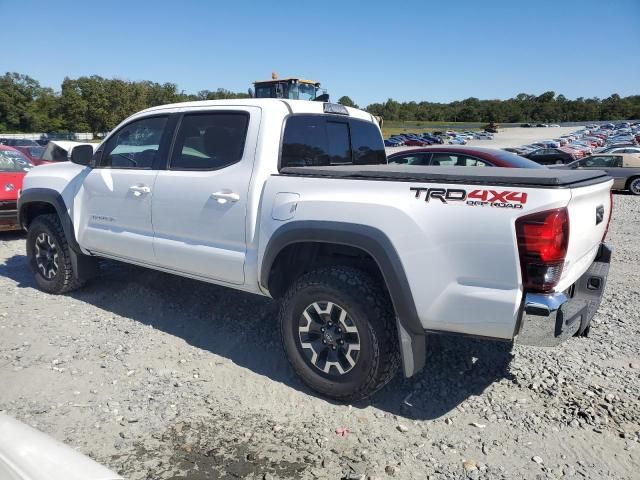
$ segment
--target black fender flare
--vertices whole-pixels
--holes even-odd
[[[76,253],[82,253],[76,239],[73,222],[68,212],[68,209],[61,194],[56,190],[45,188],[30,188],[21,193],[17,206],[18,214],[18,223],[23,229],[27,229],[25,214],[26,210],[31,203],[46,203],[53,206],[60,219],[65,235],[70,246]]]
[[[269,276],[273,265],[279,253],[288,246],[297,243],[313,242],[345,245],[361,249],[373,258],[382,274],[395,311],[405,376],[411,376],[423,368],[425,361],[425,332],[421,324],[405,272],[396,249],[386,234],[377,228],[360,224],[332,221],[301,221],[288,222],[279,227],[270,238],[263,256],[260,273],[260,284],[268,290]]]

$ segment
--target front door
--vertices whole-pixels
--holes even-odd
[[[79,243],[88,250],[142,263],[154,263],[155,257],[153,250],[153,231],[151,215],[151,207],[158,170],[166,160],[169,136],[168,116],[157,116],[133,121],[119,129],[96,155],[96,165],[82,181],[82,197],[80,223],[78,230]]]
[[[244,284],[244,266],[246,251],[247,204],[261,110],[255,107],[221,108],[213,110],[185,113],[180,121],[168,169],[159,173],[155,183],[152,210],[155,237],[154,246],[158,265],[180,272],[232,284]]]

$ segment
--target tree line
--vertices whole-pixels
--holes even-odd
[[[191,95],[180,90],[175,83],[159,83],[148,81],[129,81],[92,76],[85,76],[75,79],[65,78],[59,92],[43,86],[36,80],[24,74],[6,72],[0,79],[0,132],[108,132],[127,116],[143,109],[153,106],[184,101],[247,98],[247,93],[235,93],[225,89],[204,90]],[[411,121],[484,122],[547,122],[640,119],[640,95],[624,97],[614,94],[604,99],[594,98],[579,98],[572,100],[550,91],[538,96],[523,93],[506,100],[482,100],[473,98],[447,103],[417,102],[398,102],[392,99],[369,105],[366,110],[387,120]],[[351,106],[356,105],[348,96],[339,98],[340,103]]]
[[[448,103],[416,102],[400,102],[390,99],[383,103],[375,103],[368,106],[367,110],[372,114],[381,116],[386,120],[417,121],[478,122],[514,123],[529,122],[541,122],[550,123],[607,120],[640,119],[640,95],[621,97],[615,93],[606,98],[578,98],[574,100],[567,99],[564,95],[549,91],[538,96],[522,93],[513,98],[505,100],[481,100],[474,97]]]
[[[200,91],[196,94],[187,94],[179,90],[176,84],[145,81],[134,82],[117,79],[108,79],[98,76],[80,77],[76,79],[65,78],[58,93],[48,87],[42,87],[38,81],[26,75],[15,73],[6,73],[0,80],[0,132],[108,132],[129,115],[153,106],[184,101],[244,98],[250,96],[245,93],[234,93],[224,89]]]

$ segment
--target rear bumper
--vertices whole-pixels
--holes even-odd
[[[589,328],[591,321],[599,306],[604,292],[612,250],[603,242],[593,263],[577,282],[564,292],[548,294],[541,294],[529,293],[525,295],[521,309],[519,325],[516,342],[524,345],[543,346],[555,346],[571,336],[582,334]]]

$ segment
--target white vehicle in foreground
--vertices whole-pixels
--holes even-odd
[[[387,164],[382,138],[374,117],[363,111],[321,102],[260,99],[194,102],[155,107],[131,116],[116,128],[94,153],[90,146],[75,147],[71,162],[34,169],[26,176],[18,208],[22,226],[27,229],[27,259],[40,289],[57,295],[79,287],[96,272],[96,257],[115,259],[282,300],[280,318],[282,341],[293,368],[312,389],[332,398],[351,402],[375,392],[393,376],[400,362],[407,377],[419,371],[425,364],[425,335],[430,332],[445,332],[551,346],[570,336],[586,334],[603,293],[611,252],[603,243],[610,217],[612,180],[603,172],[573,170],[398,166]]]
[[[4,413],[0,413],[0,479],[5,480],[123,480],[120,476],[73,449],[15,419]]]

